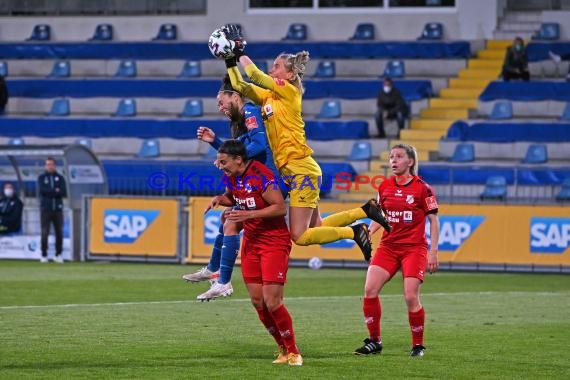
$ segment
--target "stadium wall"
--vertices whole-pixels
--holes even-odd
[[[418,10],[409,9],[391,10],[380,9],[372,11],[368,8],[364,11],[348,9],[332,9],[320,10],[316,14],[314,10],[306,11],[282,10],[268,15],[266,11],[246,11],[245,1],[209,0],[207,15],[134,16],[76,17],[63,16],[53,17],[0,17],[0,40],[5,41],[22,41],[28,38],[34,25],[44,23],[52,25],[52,41],[84,41],[91,37],[96,25],[100,23],[110,23],[114,25],[115,41],[147,41],[156,35],[160,25],[164,23],[174,23],[178,25],[179,40],[206,41],[209,34],[215,27],[228,23],[239,23],[244,26],[246,37],[254,41],[280,40],[286,33],[289,23],[300,22],[309,24],[309,40],[348,40],[358,23],[369,22],[376,24],[377,34],[376,40],[415,40],[420,34],[426,22],[442,22],[445,26],[445,38],[449,40],[473,40],[491,38],[497,22],[497,16],[500,9],[500,0],[457,0],[457,7],[450,9],[435,9],[431,8]]]

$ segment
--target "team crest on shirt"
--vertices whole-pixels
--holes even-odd
[[[248,130],[252,130],[253,129],[258,128],[257,120],[255,116],[252,116],[245,119],[245,123]]]
[[[406,201],[408,204],[412,204],[414,203],[414,199],[413,195],[407,195],[406,200]]]

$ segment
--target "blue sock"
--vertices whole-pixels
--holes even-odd
[[[223,223],[220,224],[219,233],[215,240],[211,255],[210,260],[207,267],[210,271],[215,272],[220,269],[220,261],[224,235],[223,234]]]
[[[240,235],[232,235],[230,236],[224,236],[222,250],[221,255],[220,276],[218,282],[222,284],[228,283],[231,279],[231,277],[237,256],[239,252],[240,244]]]

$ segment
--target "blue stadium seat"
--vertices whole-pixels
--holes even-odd
[[[289,26],[286,36],[281,40],[293,40],[302,41],[307,39],[307,25],[303,23],[294,23]]]
[[[8,145],[25,145],[25,142],[23,138],[13,138],[9,140]]]
[[[98,24],[95,29],[93,36],[88,40],[90,41],[109,41],[113,40],[113,26],[110,24]]]
[[[186,101],[185,105],[181,114],[178,115],[181,117],[199,117],[203,116],[203,101],[200,99],[191,99]]]
[[[54,99],[50,111],[45,115],[48,116],[69,116],[70,112],[70,104],[68,99],[64,98],[60,98],[58,99]]]
[[[127,99],[121,99],[118,104],[116,112],[111,116],[124,117],[131,117],[136,116],[137,112],[135,99],[129,98]]]
[[[352,147],[351,151],[348,157],[348,160],[357,161],[366,161],[371,159],[372,155],[372,150],[371,143],[366,141],[361,141],[359,142],[355,142]]]
[[[424,28],[421,35],[418,38],[418,40],[442,40],[443,38],[443,24],[435,22],[431,22],[433,23],[429,23],[425,24]]]
[[[319,118],[340,118],[342,113],[341,110],[341,104],[339,100],[325,100],[323,103],[319,113],[317,116]]]
[[[34,26],[31,36],[26,40],[37,41],[49,41],[51,38],[51,29],[50,25],[44,24],[39,24]]]
[[[3,61],[0,61],[0,76],[5,77],[9,76],[8,75],[8,66],[7,62]]]
[[[124,60],[120,62],[114,77],[128,77],[132,78],[137,76],[137,69],[136,62],[132,60]]]
[[[268,66],[267,61],[263,60],[259,60],[261,61],[256,61],[255,64],[260,70],[266,73],[268,72]]]
[[[147,139],[142,142],[140,149],[136,156],[140,158],[152,158],[159,157],[160,155],[160,145],[158,140],[154,139]]]
[[[70,62],[68,61],[56,61],[53,66],[52,70],[48,76],[49,77],[55,77],[59,78],[64,77],[68,77],[71,75],[71,71]]]
[[[87,147],[91,149],[92,147],[92,140],[89,138],[79,138],[75,140],[75,144],[82,145]]]
[[[547,23],[541,23],[539,30],[530,38],[533,40],[548,40],[552,41],[560,39],[560,27],[559,23],[555,22],[549,22]]]
[[[566,177],[568,178],[565,178],[562,184],[561,188],[559,192],[556,196],[555,199],[558,201],[570,201],[570,177]]]
[[[177,38],[177,25],[173,24],[162,24],[159,29],[158,33],[157,34],[153,39],[154,40],[176,40]]]
[[[191,60],[193,61],[186,61],[183,66],[181,71],[178,77],[184,78],[199,77],[201,76],[201,66],[199,61],[195,61]]]
[[[562,114],[561,116],[561,120],[566,121],[570,121],[570,102],[567,102],[564,109]]]
[[[454,152],[452,156],[449,161],[454,162],[473,162],[475,159],[475,153],[474,144],[470,143],[461,143],[456,145]]]
[[[512,104],[510,101],[497,101],[494,105],[490,115],[488,119],[497,120],[505,120],[512,119],[513,115]]]
[[[506,178],[502,176],[492,176],[487,179],[484,190],[480,195],[480,200],[490,199],[494,199],[505,200],[507,195],[507,187]]]
[[[547,146],[543,144],[530,144],[527,149],[525,156],[521,162],[528,164],[539,164],[546,163],[548,160]]]
[[[359,23],[356,27],[354,33],[352,37],[350,37],[350,40],[374,40],[375,38],[375,28],[374,24],[370,23]]]
[[[405,76],[405,65],[404,61],[400,60],[396,60],[398,61],[388,61],[386,64],[382,77],[387,78],[401,78]]]
[[[335,77],[336,73],[336,66],[334,61],[320,61],[315,72],[315,73],[314,77],[319,78],[331,78]]]

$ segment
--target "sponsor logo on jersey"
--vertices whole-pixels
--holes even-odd
[[[530,223],[530,249],[531,253],[561,254],[568,249],[570,241],[570,218],[540,217],[532,217]]]
[[[396,190],[395,196],[401,197],[403,196],[402,191],[403,190]]]
[[[132,244],[147,230],[160,213],[160,210],[135,210],[113,209],[106,209],[104,212],[104,242],[109,243],[113,243]]]
[[[411,223],[413,220],[413,215],[412,211],[403,211],[403,219],[404,223]]]
[[[263,114],[265,115],[265,119],[266,119],[273,115],[273,110],[271,104],[265,104],[263,107]]]
[[[438,209],[438,205],[435,196],[430,196],[425,199],[425,203],[427,208],[429,211],[433,210]]]
[[[253,129],[258,128],[257,118],[255,116],[251,116],[247,118],[246,117],[245,122],[246,126],[248,130],[252,130]]]
[[[438,249],[444,251],[455,251],[472,235],[485,219],[485,216],[471,216],[467,215],[449,216],[439,216],[440,224],[440,233]],[[426,236],[428,239],[428,243],[430,243],[430,229],[429,218],[426,224]]]

